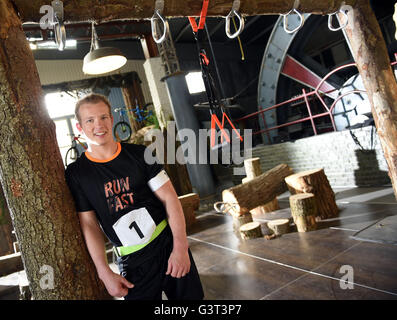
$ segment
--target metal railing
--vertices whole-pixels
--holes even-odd
[[[353,94],[366,94],[366,91],[357,89],[346,92],[337,96],[337,97],[329,107],[324,99],[324,96],[340,90],[338,89],[334,89],[327,91],[320,90],[320,89],[327,79],[340,70],[353,67],[357,67],[355,63],[350,63],[336,68],[330,72],[321,80],[313,91],[308,92],[304,89],[302,89],[302,94],[272,106],[239,118],[233,121],[234,123],[238,123],[254,117],[261,117],[264,128],[253,132],[252,135],[265,134],[266,133],[271,145],[272,141],[270,137],[269,131],[289,126],[308,121],[310,121],[315,136],[318,133],[314,119],[329,116],[333,131],[337,131],[336,128],[333,111],[337,102],[348,95]],[[265,112],[290,104],[295,102],[295,105],[305,103],[307,108],[308,116],[292,121],[268,128],[264,114]],[[319,101],[325,110],[324,112],[315,114],[313,112],[310,102],[316,99]],[[397,53],[396,56],[396,61],[390,64],[393,66],[397,63]]]

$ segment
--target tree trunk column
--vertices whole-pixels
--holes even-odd
[[[348,12],[348,24],[346,28],[346,33],[351,45],[352,53],[363,81],[364,86],[367,92],[379,138],[382,146],[383,152],[389,168],[389,176],[392,182],[394,193],[397,199],[397,86],[394,74],[391,68],[387,50],[385,42],[377,20],[368,0],[358,0],[353,9]],[[343,15],[339,14],[342,23],[344,23],[344,19]]]
[[[81,233],[72,198],[64,179],[64,168],[57,143],[54,123],[49,117],[45,108],[42,90],[34,59],[21,26],[21,22],[10,0],[2,0],[0,4],[0,143],[0,178],[20,247],[26,273],[34,299],[97,299],[108,297],[101,282],[96,275],[95,268],[89,256]]]

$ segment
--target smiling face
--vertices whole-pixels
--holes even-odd
[[[80,106],[79,111],[79,121],[76,125],[80,133],[84,134],[87,140],[87,143],[91,146],[105,146],[107,145],[112,146],[115,142],[113,138],[112,130],[113,124],[113,117],[109,112],[109,108],[103,101],[96,103],[85,103]]]

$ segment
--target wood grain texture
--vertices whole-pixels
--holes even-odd
[[[76,213],[73,199],[65,182],[64,168],[56,138],[55,127],[46,110],[39,78],[32,52],[29,47],[19,19],[10,0],[0,1],[0,77],[0,146],[0,178],[13,222],[32,294],[35,299],[100,299],[108,297],[102,283],[96,275],[96,271],[85,245]],[[40,281],[43,276],[41,271],[44,265],[53,269],[54,289],[48,290],[41,287]]]
[[[65,21],[70,22],[79,22],[92,20],[101,21],[106,21],[124,19],[149,19],[154,13],[155,0],[150,1],[144,0],[63,0],[64,8]],[[240,13],[249,16],[258,15],[287,13],[293,8],[294,0],[240,0]],[[192,0],[166,0],[164,6],[163,15],[169,18],[176,17],[199,16],[202,8],[202,1]],[[349,5],[355,6],[358,0],[326,0],[322,1],[314,0],[300,0],[299,11],[306,13],[326,14],[338,11],[343,1]],[[41,17],[40,6],[47,5],[51,2],[44,0],[13,0],[23,22],[32,21],[38,23]],[[221,16],[225,17],[230,11],[232,6],[232,1],[228,0],[211,0],[209,3],[207,16]]]

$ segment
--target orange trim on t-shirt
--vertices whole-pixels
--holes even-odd
[[[94,158],[87,153],[89,152],[85,152],[86,157],[91,161],[99,163],[104,163],[109,162],[113,160],[120,154],[121,150],[121,146],[120,142],[117,142],[117,149],[114,155],[107,159],[98,159]]]

